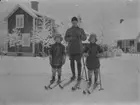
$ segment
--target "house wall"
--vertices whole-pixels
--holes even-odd
[[[138,43],[137,44],[137,52],[139,52],[140,54],[140,42]]]
[[[117,41],[117,45],[121,50],[122,48],[122,41],[120,40]]]
[[[118,40],[117,45],[119,47],[124,51],[122,52],[129,52],[130,47],[133,46],[135,47],[135,52],[137,52],[137,43],[136,39],[126,39],[122,40]]]
[[[3,48],[4,46],[4,42],[6,38],[7,32],[7,25],[5,21],[4,22],[4,18],[8,15],[7,14],[4,10],[3,12],[3,8],[1,8],[1,6],[4,7],[4,5],[0,5],[1,10],[0,15],[0,48]]]
[[[9,17],[8,22],[8,33],[10,33],[11,34],[13,29],[16,27],[16,15],[19,14],[24,14],[24,28],[22,28],[20,29],[21,33],[30,33],[32,29],[33,25],[33,20],[32,16],[31,16],[23,10],[20,8],[18,9]],[[32,52],[32,45],[31,43],[30,47],[22,47],[21,53],[22,52]],[[10,47],[12,48],[8,47],[8,51],[11,52],[15,52],[15,47]]]
[[[136,44],[136,48],[138,49],[136,49],[139,54],[140,52],[140,32],[138,36],[137,35]]]
[[[12,32],[12,28],[13,30],[16,26],[16,15],[20,14],[24,14],[24,19],[25,17],[24,22],[24,28],[21,28],[21,32],[24,33],[30,33],[31,29],[32,29],[32,25],[33,19],[30,15],[20,8],[16,11],[14,12],[16,13],[14,13],[9,17],[8,22],[8,32],[11,33]]]
[[[4,48],[4,42],[6,38],[7,33],[6,32],[6,27],[4,26],[3,30],[1,27],[0,30],[0,48]]]

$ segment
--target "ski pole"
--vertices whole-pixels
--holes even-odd
[[[2,58],[2,48],[0,52],[1,56],[1,60]]]
[[[101,80],[101,76],[100,67],[99,69],[99,75],[100,87],[99,91],[102,90],[104,90],[102,86]]]
[[[86,66],[84,60],[84,56],[83,59],[82,58],[83,61],[85,74],[86,80],[87,82],[88,80],[86,69]]]
[[[83,78],[84,71],[84,67],[83,67],[81,75]],[[83,63],[83,58],[82,61]],[[83,64],[84,66],[84,63]]]

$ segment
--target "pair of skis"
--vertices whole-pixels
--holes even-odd
[[[55,82],[57,83],[53,82],[46,86],[44,86],[45,90],[48,90],[53,89],[57,86],[58,86],[62,89],[64,89],[64,87],[65,87],[72,83],[73,82],[75,81],[70,79],[69,81],[62,85],[61,84],[65,79],[59,82]],[[80,89],[80,81],[77,81],[77,82],[72,88],[73,92],[74,91],[78,89]]]
[[[88,94],[86,93],[90,94],[101,84],[97,83],[96,84],[92,84],[92,85],[87,84],[87,86],[85,90],[83,90],[83,94]]]
[[[100,86],[99,91],[104,90],[102,86],[101,76],[100,67],[98,70],[99,74],[98,72],[99,80],[99,82],[95,84],[91,85],[87,84],[87,86],[85,90],[83,90],[83,94],[88,94],[86,93],[90,94],[99,86]],[[84,60],[83,58],[83,62],[84,64]],[[84,67],[84,69],[85,69],[85,68]],[[86,80],[87,80],[87,79],[86,78]],[[87,81],[87,83],[88,83],[88,82]]]
[[[73,92],[74,91],[78,89],[80,89],[80,85],[81,81],[77,81],[75,85],[71,88]],[[70,79],[69,81],[62,85],[61,86],[60,88],[63,89],[65,89],[63,88],[67,86],[76,80],[72,80]]]
[[[73,80],[70,79],[70,80],[62,85],[61,86],[60,88],[63,89],[65,89],[63,88],[69,85],[73,82],[75,81]]]
[[[79,81],[77,81],[75,85],[71,88],[73,90],[71,91],[76,91],[77,89],[81,89],[80,86],[81,80]]]
[[[45,90],[48,90],[53,89],[58,86],[61,88],[62,88],[61,84],[65,79],[59,82],[55,82],[57,83],[53,82],[46,86],[44,86]]]

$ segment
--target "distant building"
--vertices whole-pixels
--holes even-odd
[[[125,53],[130,52],[132,51],[134,53],[140,53],[140,29],[139,31],[140,18],[127,18],[120,24],[119,24],[117,29],[116,29],[118,32],[118,38],[116,39],[117,41],[117,46],[121,48]],[[133,48],[133,51],[132,50]]]
[[[37,49],[36,50],[36,46],[35,42],[32,42],[31,39],[35,35],[37,31],[41,31],[42,30],[42,26],[44,23],[44,21],[49,21],[47,22],[49,23],[45,22],[45,24],[46,28],[51,27],[53,27],[55,23],[55,20],[42,13],[38,11],[38,1],[31,1],[31,8],[24,5],[18,4],[14,7],[8,15],[9,16],[5,17],[5,21],[7,22],[7,35],[8,37],[13,35],[13,30],[17,28],[20,33],[20,35],[19,34],[17,35],[18,39],[22,40],[19,52],[23,54],[29,54],[34,55]],[[8,53],[14,53],[18,50],[16,50],[16,46],[14,43],[12,46],[10,41],[9,41],[6,48]],[[53,29],[50,30],[51,34],[53,34]],[[20,37],[18,37],[19,35]]]
[[[129,49],[132,47],[134,47],[135,52],[134,50],[135,53],[140,53],[140,32],[138,36],[134,35],[130,36],[131,37],[126,37],[118,39],[117,42],[117,46],[123,50],[123,52],[127,53],[128,51],[129,53]]]

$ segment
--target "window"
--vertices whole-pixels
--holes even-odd
[[[16,15],[16,28],[24,28],[24,15]]]
[[[140,43],[140,38],[139,36],[138,42]]]
[[[25,47],[30,47],[30,34],[22,34],[22,46]]]
[[[118,42],[118,45],[121,49],[122,47],[122,41],[120,39]]]
[[[130,46],[134,46],[134,40],[130,40]]]
[[[126,46],[127,43],[127,40],[122,40],[122,44],[123,48],[126,48],[127,44]]]
[[[122,48],[124,48],[125,44],[123,39],[122,42]]]
[[[126,47],[129,47],[130,45],[130,40],[126,40]]]

